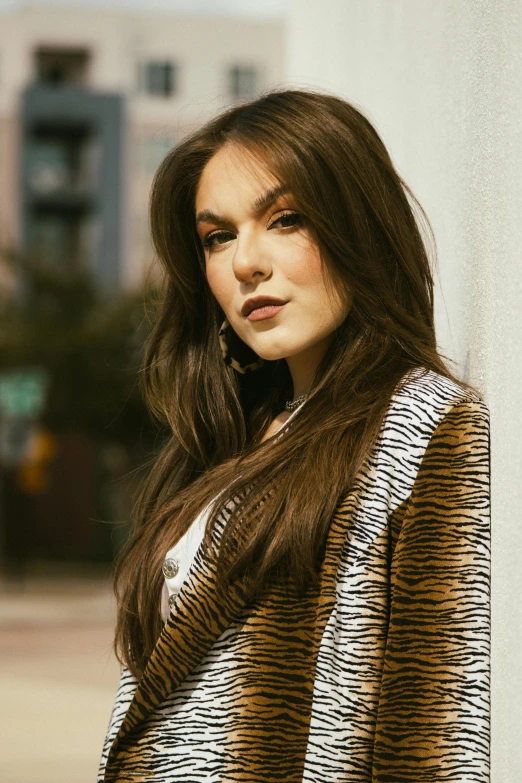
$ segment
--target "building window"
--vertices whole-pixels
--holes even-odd
[[[242,99],[251,98],[255,96],[258,90],[258,72],[253,66],[235,65],[230,67],[228,75],[229,87],[229,93],[233,99]]]
[[[177,87],[177,67],[173,62],[167,61],[151,61],[144,64],[142,75],[142,83],[143,91],[151,95],[166,97],[173,95],[176,91]]]
[[[86,216],[80,211],[55,208],[50,207],[32,211],[29,222],[29,249],[37,260],[60,269],[78,268],[84,265],[86,261],[85,233],[84,224]]]
[[[89,126],[81,124],[76,126],[57,126],[35,128],[27,144],[25,160],[25,173],[29,186],[34,193],[44,194],[65,189],[86,190],[93,188],[98,181],[101,151],[98,139],[92,134]]]
[[[56,49],[48,47],[40,47],[35,54],[36,81],[40,84],[52,87],[57,87],[69,85],[79,87],[86,86],[87,80],[87,72],[90,55],[87,50],[69,49]]]

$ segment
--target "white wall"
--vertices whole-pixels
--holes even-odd
[[[457,372],[482,391],[490,408],[492,423],[492,474],[493,708],[492,755],[493,783],[512,783],[522,778],[522,407],[516,403],[522,381],[522,4],[517,0],[325,0],[294,0],[289,26],[287,74],[291,82],[337,93],[357,104],[377,126],[399,170],[426,209],[437,238],[440,270],[436,304],[437,326],[441,350],[457,362]]]

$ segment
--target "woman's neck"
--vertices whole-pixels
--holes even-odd
[[[320,363],[325,355],[334,335],[328,334],[323,340],[308,347],[299,353],[285,358],[291,375],[293,384],[293,400],[297,399],[304,394],[308,393],[311,387],[318,367]]]

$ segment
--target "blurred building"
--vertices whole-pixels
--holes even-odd
[[[153,257],[148,224],[148,201],[153,175],[167,152],[184,136],[221,108],[252,97],[283,80],[283,22],[214,15],[143,12],[35,2],[0,14],[0,258],[5,250],[22,251],[64,270],[89,269],[103,289],[114,292],[137,287],[148,275]],[[0,373],[6,386],[13,374],[26,375],[40,362],[49,379],[45,430],[36,414],[24,417],[0,400],[0,558],[19,579],[34,559],[97,562],[109,559],[127,532],[125,527],[100,524],[100,520],[128,523],[137,476],[134,469],[150,446],[145,412],[134,402],[136,366],[126,367],[131,349],[125,326],[118,320],[113,336],[98,346],[79,295],[77,319],[68,322],[73,342],[55,340],[51,329],[39,355],[29,345],[27,362],[16,350]],[[82,395],[95,374],[93,384],[102,389],[98,409],[92,395]],[[9,290],[8,265],[0,263],[0,289]],[[21,304],[30,288],[22,274],[17,278]],[[122,437],[122,428],[136,428],[135,444]],[[114,340],[121,342],[121,354],[114,351]],[[43,308],[48,307],[50,293],[45,291]]]
[[[0,16],[0,245],[26,250],[58,265],[82,265],[92,269],[100,283],[110,289],[136,286],[148,271],[153,254],[149,236],[147,206],[152,177],[163,157],[184,135],[222,107],[279,84],[283,77],[284,23],[276,21],[254,21],[235,17],[134,12],[33,3]]]

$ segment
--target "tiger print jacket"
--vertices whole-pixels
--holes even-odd
[[[123,669],[101,761],[99,780],[108,783],[176,783],[254,783],[312,781],[316,783],[465,783],[489,781],[489,414],[482,399],[437,373],[416,370],[393,397],[373,451],[332,519],[319,586],[298,599],[287,584],[274,583],[263,599],[249,605],[238,587],[217,601],[214,566],[199,551],[140,682]],[[220,515],[221,530],[226,521],[226,509]]]

